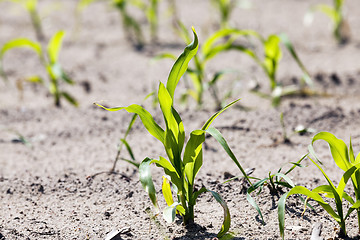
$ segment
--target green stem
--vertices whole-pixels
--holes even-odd
[[[35,30],[36,36],[39,42],[43,42],[45,38],[44,35],[42,28],[41,20],[39,16],[39,15],[35,9],[30,9],[32,10],[29,10],[30,15],[32,24]]]
[[[346,228],[345,223],[345,221],[343,221],[339,223],[340,225],[340,236],[343,236],[341,235],[346,236],[347,236]]]
[[[182,194],[181,192],[180,197],[181,204],[185,210],[185,215],[182,216],[184,225],[187,225],[189,220],[188,217],[189,219],[189,211],[187,206],[186,197],[184,193],[185,193],[185,190],[183,186],[182,190]]]
[[[195,222],[194,221],[194,205],[189,205],[189,220],[188,224],[191,223]]]

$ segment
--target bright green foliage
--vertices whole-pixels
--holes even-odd
[[[65,32],[63,31],[59,31],[51,38],[47,46],[46,52],[42,47],[41,44],[30,40],[25,38],[21,38],[9,41],[3,45],[0,51],[0,58],[1,62],[0,67],[0,72],[3,77],[6,77],[4,72],[2,68],[2,63],[5,53],[10,50],[16,48],[28,48],[34,51],[39,57],[41,62],[45,68],[48,75],[49,80],[47,83],[39,76],[31,76],[26,78],[26,81],[43,85],[47,86],[50,93],[54,97],[55,105],[60,108],[61,104],[60,99],[63,98],[76,107],[78,105],[77,101],[67,92],[59,90],[59,81],[61,80],[68,84],[74,84],[74,82],[63,70],[59,62],[59,53],[61,48],[62,42]]]
[[[186,73],[190,76],[192,82],[193,88],[188,90],[182,97],[183,100],[190,96],[197,102],[198,106],[201,106],[203,102],[203,97],[204,91],[209,90],[216,104],[216,108],[219,109],[224,105],[224,99],[220,98],[218,92],[216,85],[223,75],[231,71],[221,70],[216,72],[208,79],[205,73],[208,62],[219,54],[231,50],[241,47],[233,44],[237,36],[257,35],[257,33],[251,30],[222,29],[216,32],[207,39],[203,44],[199,55],[194,55],[194,62],[193,66],[188,68]],[[181,22],[179,22],[178,31],[179,35],[187,42],[190,42],[190,37],[186,29]],[[164,58],[177,59],[174,55],[168,53],[164,53],[156,57],[158,59]],[[231,89],[227,96],[227,97],[231,96]]]
[[[232,11],[234,10],[236,2],[235,0],[212,0],[213,5],[217,8],[220,14],[221,24],[221,29],[228,28],[229,26],[229,21],[231,14]]]
[[[358,225],[360,230],[360,198],[359,200],[360,193],[359,189],[360,177],[360,154],[355,159],[351,143],[350,144],[349,149],[341,139],[336,138],[333,134],[326,132],[321,132],[314,136],[312,143],[309,147],[309,151],[316,161],[308,157],[317,167],[322,173],[328,184],[319,186],[312,190],[313,191],[301,186],[296,186],[287,193],[283,195],[279,201],[278,210],[280,232],[282,237],[284,238],[284,224],[285,206],[286,198],[294,194],[302,194],[316,201],[340,226],[342,233],[346,236],[346,226],[345,222],[352,212],[356,209],[358,217]],[[318,140],[324,140],[329,144],[332,156],[338,167],[344,171],[344,173],[337,187],[333,183],[321,167],[317,162],[320,162],[316,155],[312,144]],[[348,194],[344,191],[347,183],[350,178],[353,184],[353,188],[355,195],[355,200]],[[320,194],[323,194],[325,198],[333,199],[335,203],[335,209],[328,202],[324,200]],[[346,212],[344,212],[343,205],[344,200],[346,200],[350,206]]]
[[[306,22],[311,22],[313,18],[314,12],[319,11],[323,13],[331,19],[333,23],[333,34],[335,38],[338,42],[342,44],[347,42],[349,40],[350,34],[350,30],[347,22],[344,18],[342,9],[345,2],[345,0],[333,0],[333,6],[332,6],[325,4],[319,4],[312,7],[305,17]]]
[[[229,148],[226,142],[217,130],[209,127],[216,117],[232,105],[236,103],[238,100],[231,103],[215,114],[204,124],[202,128],[191,132],[187,143],[185,143],[185,133],[183,123],[180,116],[174,107],[174,94],[177,84],[184,73],[190,60],[196,54],[198,47],[198,39],[194,30],[194,41],[186,47],[183,53],[179,56],[171,70],[166,86],[162,83],[159,84],[158,95],[159,104],[164,117],[165,129],[156,123],[152,115],[141,106],[134,104],[127,107],[109,108],[104,108],[110,111],[115,111],[124,109],[129,112],[138,114],[147,131],[162,143],[166,152],[168,159],[160,156],[159,159],[153,159],[147,158],[141,163],[139,168],[140,180],[144,188],[148,194],[155,208],[159,208],[156,197],[156,193],[150,170],[150,166],[153,162],[158,167],[162,168],[167,176],[163,181],[162,191],[166,202],[168,206],[163,210],[164,219],[170,222],[174,221],[176,212],[183,217],[183,223],[188,224],[194,221],[194,208],[197,199],[200,194],[206,192],[210,192],[217,202],[219,202],[224,210],[224,221],[218,236],[221,237],[229,230],[230,224],[230,216],[228,207],[220,195],[203,187],[199,190],[194,189],[195,183],[195,179],[203,163],[202,144],[205,140],[206,131],[215,137],[229,154],[235,163],[242,169],[239,163]],[[173,190],[176,194],[177,198],[173,198]]]
[[[306,93],[305,85],[312,88],[312,82],[307,71],[305,67],[302,63],[297,55],[293,46],[288,38],[286,34],[274,35],[270,35],[266,38],[264,38],[259,34],[250,34],[260,41],[263,48],[263,56],[261,57],[257,55],[255,51],[248,47],[235,46],[235,48],[253,58],[256,63],[261,66],[270,81],[271,93],[270,95],[260,93],[260,95],[271,98],[273,106],[279,106],[282,96],[297,94],[302,93]],[[289,51],[291,55],[303,72],[303,81],[301,86],[292,85],[286,86],[282,86],[277,80],[276,74],[280,61],[282,57],[282,51],[280,45],[282,42]]]
[[[37,10],[38,2],[37,0],[6,0],[8,1],[16,3],[20,5],[27,11],[29,15],[33,26],[35,31],[36,36],[38,41],[41,42],[45,39],[43,31],[42,26],[41,20]]]
[[[264,71],[270,82],[271,94],[260,93],[256,89],[256,93],[271,99],[274,106],[279,106],[282,97],[288,95],[309,93],[308,88],[311,88],[313,83],[305,67],[299,58],[293,46],[288,38],[285,34],[275,35],[270,35],[267,39],[263,38],[260,34],[252,30],[226,29],[221,29],[209,37],[202,46],[201,51],[201,55],[194,57],[194,66],[189,68],[187,72],[192,81],[193,89],[189,89],[183,99],[189,96],[193,97],[201,106],[203,95],[205,90],[209,90],[219,109],[223,105],[223,101],[218,95],[216,84],[227,71],[222,70],[217,72],[208,80],[205,74],[206,65],[209,61],[221,53],[232,50],[238,50],[250,56]],[[279,64],[282,57],[282,51],[279,43],[283,43],[304,74],[303,75],[301,86],[294,85],[284,86],[278,82],[276,75]],[[235,41],[241,37],[252,38],[259,40],[263,48],[263,56],[258,56],[257,52],[250,47],[245,46]],[[178,31],[185,41],[189,41],[189,37],[187,32],[180,22]],[[158,56],[157,58],[175,58],[175,56],[166,53]],[[232,95],[230,93],[226,95]]]

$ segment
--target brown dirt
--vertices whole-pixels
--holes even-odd
[[[222,221],[222,209],[209,194],[202,194],[196,206],[196,225],[186,228],[179,222],[168,224],[159,216],[153,221],[150,202],[138,179],[137,170],[131,165],[120,161],[114,175],[101,174],[93,178],[87,177],[96,173],[109,170],[115,157],[117,144],[124,133],[131,116],[125,112],[110,113],[94,106],[92,102],[100,102],[110,106],[140,103],[147,93],[154,90],[160,80],[165,83],[172,61],[152,62],[152,57],[161,52],[181,53],[185,45],[171,30],[169,17],[162,10],[158,45],[137,52],[125,41],[118,13],[104,2],[94,3],[83,12],[81,29],[76,32],[74,12],[76,1],[62,1],[56,11],[47,12],[48,6],[54,6],[55,1],[41,1],[44,30],[48,38],[59,29],[68,30],[60,57],[64,68],[78,84],[67,89],[80,101],[80,108],[74,108],[65,103],[62,109],[55,108],[43,88],[26,85],[21,99],[15,82],[22,77],[34,74],[46,76],[34,54],[24,49],[11,51],[5,57],[4,66],[10,82],[0,82],[0,235],[7,239],[103,239],[112,229],[125,229],[120,239],[214,239]],[[360,72],[359,63],[360,41],[360,6],[357,0],[347,0],[345,9],[352,32],[351,43],[339,47],[332,38],[328,19],[320,14],[316,14],[314,23],[308,28],[303,25],[303,16],[310,6],[321,1],[275,0],[253,0],[251,9],[236,8],[232,16],[232,25],[242,29],[251,28],[263,34],[286,32],[315,81],[315,90],[327,93],[328,97],[296,97],[284,99],[278,109],[272,108],[270,102],[250,93],[247,87],[251,79],[259,81],[264,91],[268,91],[268,83],[262,71],[248,57],[235,52],[224,53],[210,63],[207,71],[211,73],[220,68],[236,69],[239,73],[225,78],[224,88],[237,80],[235,98],[241,97],[241,105],[249,110],[233,106],[213,123],[223,134],[237,157],[245,168],[255,167],[253,176],[265,178],[269,171],[274,172],[287,162],[295,162],[307,153],[307,145],[311,143],[311,134],[302,135],[292,134],[294,128],[300,124],[321,131],[329,131],[348,143],[351,136],[355,151],[360,151]],[[267,188],[255,198],[263,211],[265,224],[262,224],[255,210],[250,206],[241,190],[243,186],[242,181],[222,182],[230,176],[239,176],[240,172],[213,138],[207,138],[203,165],[196,183],[218,191],[229,205],[232,219],[231,231],[236,239],[279,239],[276,207],[279,196],[271,195]],[[312,224],[323,222],[323,238],[332,240],[336,234],[337,223],[318,207],[301,217],[302,202],[292,197],[287,204],[286,225],[286,239],[310,239]],[[178,7],[180,17],[188,27],[195,25],[201,43],[216,29],[217,14],[207,1],[182,0]],[[23,10],[10,3],[0,2],[0,44],[18,37],[35,38],[28,17]],[[128,138],[138,160],[166,155],[160,145],[138,122]],[[203,110],[178,106],[187,131],[199,128],[214,111],[214,102],[207,95]],[[306,159],[306,167],[292,172],[291,177],[296,184],[312,188],[325,181],[319,171]],[[286,84],[299,77],[302,73],[286,53],[279,68],[279,79]],[[326,143],[318,143],[315,148],[324,161],[326,171],[337,183],[342,175],[332,160]],[[284,113],[285,124],[291,143],[282,144],[282,130],[279,118],[280,112]],[[357,240],[357,222],[353,213],[347,225],[350,236]],[[159,192],[162,173],[154,167],[153,174]],[[17,131],[31,142],[30,146],[19,143]],[[161,116],[159,110],[146,107],[157,116]],[[177,95],[185,86],[180,82]]]

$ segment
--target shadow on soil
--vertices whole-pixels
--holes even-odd
[[[187,232],[182,236],[173,238],[173,240],[186,240],[195,239],[199,240],[210,239],[218,239],[216,234],[208,232],[206,228],[207,227],[204,227],[195,223],[186,227]],[[241,240],[245,240],[245,238],[241,237],[234,237],[230,234],[226,234],[222,239]]]

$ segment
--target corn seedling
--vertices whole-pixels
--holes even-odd
[[[139,167],[140,182],[149,196],[156,209],[160,209],[157,202],[156,192],[151,175],[150,166],[153,162],[158,167],[162,168],[167,176],[163,178],[162,192],[168,206],[163,211],[163,215],[166,221],[173,222],[177,213],[182,216],[184,224],[191,224],[194,220],[194,207],[197,199],[200,194],[206,192],[210,192],[216,201],[220,203],[224,211],[224,220],[218,236],[221,237],[229,230],[230,224],[230,215],[229,210],[226,204],[219,194],[203,187],[199,190],[195,190],[195,178],[203,163],[202,150],[202,144],[205,140],[205,134],[209,133],[217,140],[242,171],[250,183],[250,181],[239,163],[231,151],[222,135],[214,128],[210,128],[211,123],[224,111],[239,100],[234,101],[208,119],[201,129],[195,130],[190,133],[190,137],[188,141],[185,145],[185,133],[183,123],[178,113],[174,107],[174,97],[175,89],[181,77],[185,72],[188,66],[189,62],[195,55],[198,49],[198,39],[194,29],[194,41],[186,47],[184,51],[177,59],[170,72],[166,86],[162,83],[159,84],[158,95],[159,105],[164,117],[164,121],[166,126],[165,130],[155,122],[153,116],[140,105],[134,104],[127,107],[108,108],[102,107],[105,109],[111,111],[125,110],[129,112],[138,114],[143,124],[150,134],[160,141],[164,146],[168,159],[161,157],[158,159],[145,158],[141,163]],[[177,199],[173,198],[172,191],[176,191]],[[184,154],[181,152],[185,146]],[[173,184],[171,189],[170,181]]]
[[[191,79],[193,87],[188,89],[186,93],[182,97],[183,102],[190,96],[195,100],[198,106],[201,106],[203,102],[203,95],[205,91],[209,91],[215,102],[217,109],[221,109],[224,105],[224,101],[232,95],[232,88],[224,97],[220,97],[217,88],[217,83],[223,75],[233,71],[225,70],[216,71],[210,78],[205,74],[207,65],[209,61],[219,54],[231,50],[236,49],[240,46],[235,46],[233,43],[235,39],[234,35],[251,35],[256,33],[250,30],[234,30],[224,29],[216,32],[207,39],[203,45],[200,52],[202,54],[194,56],[194,62],[193,66],[189,67],[186,73]],[[179,21],[178,26],[178,34],[187,42],[189,42],[190,37],[183,24]],[[157,58],[166,58],[177,59],[174,55],[167,53],[157,56]]]
[[[151,0],[147,1],[141,0],[109,0],[112,6],[117,9],[120,15],[122,22],[125,35],[128,41],[136,47],[134,48],[141,50],[145,44],[145,40],[142,27],[140,21],[129,11],[129,7],[134,7],[140,10],[143,14],[146,19],[150,29],[150,38],[152,43],[157,42],[158,22],[158,10],[159,0]],[[77,11],[78,16],[82,10],[96,0],[80,0],[78,4]]]
[[[312,146],[314,142],[318,140],[322,140],[326,141],[329,145],[331,152],[333,158],[338,167],[345,172],[349,171],[352,167],[357,166],[359,167],[360,159],[360,153],[355,157],[353,150],[352,144],[350,138],[350,144],[348,149],[346,145],[341,139],[336,138],[333,134],[326,132],[321,132],[314,136],[312,143],[309,148],[310,153],[317,159],[318,159]],[[350,201],[351,203],[358,202],[360,207],[360,172],[359,168],[351,175],[351,179],[355,196],[355,201]],[[360,208],[357,208],[357,212],[359,232],[360,234]]]
[[[270,82],[271,94],[267,94],[261,93],[256,90],[256,92],[265,97],[271,98],[273,106],[277,106],[280,104],[281,98],[288,95],[301,94],[305,94],[310,91],[305,87],[311,88],[313,84],[308,72],[303,64],[299,58],[292,44],[286,34],[274,35],[269,35],[267,39],[258,34],[251,34],[255,37],[261,42],[264,52],[263,57],[259,57],[254,50],[248,47],[237,47],[237,49],[243,52],[253,58],[256,63],[263,69],[268,78]],[[290,53],[293,58],[296,62],[302,71],[303,75],[301,86],[292,85],[284,86],[278,81],[276,76],[278,67],[282,56],[282,51],[280,45],[281,41],[283,43]]]
[[[231,13],[234,9],[236,4],[236,0],[212,0],[212,2],[215,7],[218,11],[220,15],[220,27],[221,29],[228,28],[229,26],[229,22],[231,14]]]
[[[129,13],[128,8],[129,1],[125,0],[113,0],[112,4],[119,12],[122,19],[123,28],[126,36],[129,42],[134,43],[135,47],[138,49],[142,49],[144,45],[144,39],[143,34],[140,23]]]
[[[45,39],[42,26],[41,19],[38,12],[38,1],[36,0],[6,0],[17,4],[18,4],[24,8],[28,13],[30,17],[31,21],[32,24],[35,31],[36,37],[39,42],[41,42]]]
[[[253,185],[248,188],[247,193],[247,199],[250,204],[255,208],[259,215],[264,224],[263,216],[260,208],[256,202],[252,196],[251,198],[251,193],[258,190],[257,195],[261,193],[265,185],[269,188],[271,194],[275,195],[282,191],[283,188],[291,189],[295,186],[292,180],[287,176],[297,167],[302,167],[301,162],[305,159],[307,155],[306,155],[296,162],[291,163],[293,166],[283,173],[281,172],[283,167],[279,168],[277,172],[273,173],[269,172],[268,177],[263,179],[257,178],[251,178],[257,180]],[[302,201],[304,200],[299,196]]]
[[[344,17],[343,11],[343,7],[345,2],[345,0],[333,0],[333,6],[332,6],[325,4],[319,4],[312,7],[310,9],[306,15],[305,16],[304,20],[306,24],[310,24],[313,20],[314,12],[320,11],[331,19],[333,23],[333,35],[337,41],[338,43],[343,44],[347,43],[349,41],[350,37],[350,28],[348,23]]]
[[[312,191],[302,186],[295,186],[287,193],[283,195],[279,201],[278,211],[280,234],[284,240],[284,226],[285,202],[288,197],[294,194],[301,194],[307,196],[307,199],[313,199],[339,224],[342,234],[347,235],[346,228],[346,221],[352,212],[356,209],[358,218],[358,226],[360,231],[360,198],[359,200],[360,193],[359,189],[360,179],[360,154],[355,158],[351,142],[349,148],[346,145],[341,139],[336,138],[333,134],[326,132],[321,132],[314,136],[312,143],[309,147],[309,152],[315,160],[309,157],[308,157],[316,166],[320,170],[328,184],[319,186],[312,190]],[[338,167],[344,171],[344,173],[337,187],[332,182],[320,165],[321,163],[314,151],[313,143],[318,140],[325,140],[329,145],[331,152],[333,158]],[[344,190],[350,178],[353,184],[353,188],[355,195],[355,200],[348,194]],[[335,203],[335,209],[327,202],[323,198],[320,194],[329,199],[333,199]],[[347,201],[350,206],[345,213],[343,207],[345,200]]]
[[[309,94],[313,93],[309,89],[313,84],[311,79],[305,67],[299,58],[291,42],[285,34],[275,35],[271,35],[266,39],[256,32],[252,30],[224,29],[218,31],[208,38],[202,47],[202,56],[194,58],[195,62],[195,68],[189,68],[188,73],[192,80],[194,86],[194,90],[190,90],[188,94],[196,99],[200,106],[202,102],[202,97],[204,89],[209,89],[217,103],[217,106],[221,104],[214,88],[216,82],[224,71],[216,72],[210,81],[205,80],[205,76],[204,74],[206,63],[218,54],[230,50],[238,50],[250,56],[264,71],[270,82],[271,94],[262,93],[255,90],[256,93],[272,100],[272,103],[275,107],[279,105],[282,97],[289,95],[300,94]],[[295,85],[283,86],[277,80],[276,75],[279,63],[282,57],[282,51],[280,47],[280,42],[282,42],[288,50],[295,61],[303,72],[303,78],[300,86]],[[237,43],[236,40],[240,37],[252,37],[260,41],[264,50],[264,56],[260,58],[252,48]],[[179,26],[179,31],[185,40],[189,39],[181,23]]]
[[[68,84],[74,84],[74,82],[63,70],[59,62],[59,53],[61,48],[62,42],[65,33],[64,31],[60,31],[53,35],[48,44],[46,51],[43,48],[40,43],[32,41],[26,38],[21,38],[12,40],[8,42],[3,45],[0,51],[0,71],[4,77],[6,76],[3,70],[2,65],[3,59],[6,52],[12,49],[17,48],[27,48],[33,50],[38,56],[47,73],[49,81],[47,83],[41,76],[35,75],[37,76],[26,77],[25,81],[42,85],[47,86],[49,92],[54,98],[54,102],[56,107],[61,107],[61,98],[64,98],[71,104],[77,107],[78,103],[68,92],[60,90],[60,80]]]

